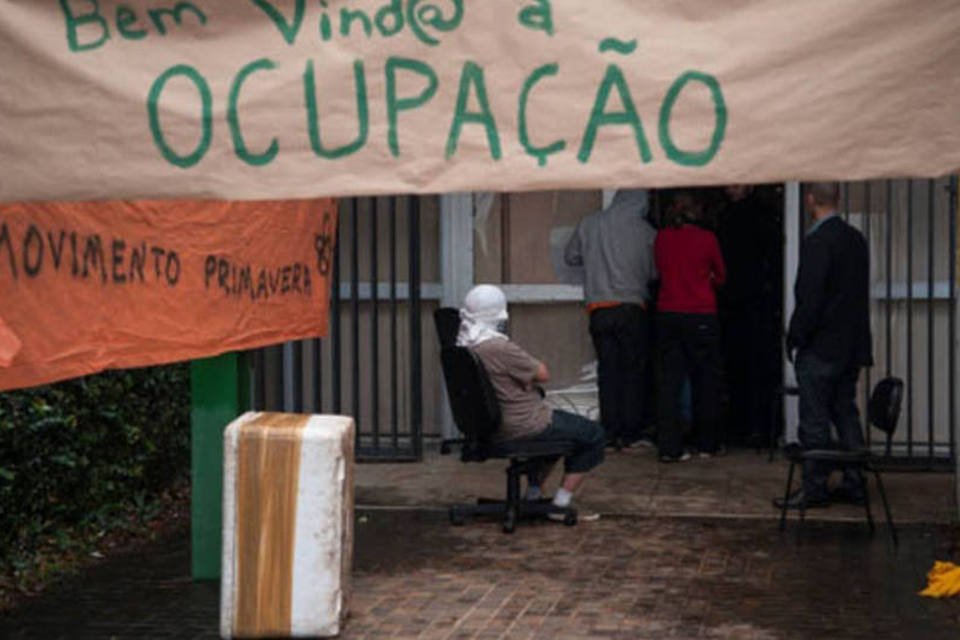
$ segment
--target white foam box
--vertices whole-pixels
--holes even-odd
[[[332,637],[340,634],[348,608],[353,545],[353,499],[354,421],[348,417],[250,412],[242,416],[225,428],[224,441],[223,531],[221,595],[221,636],[225,638],[306,637]]]

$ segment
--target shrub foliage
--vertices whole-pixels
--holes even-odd
[[[109,528],[111,519],[133,509],[146,510],[159,494],[189,473],[189,418],[190,404],[188,364],[147,369],[112,372],[35,389],[0,394],[0,556],[27,552],[40,540],[79,525]]]

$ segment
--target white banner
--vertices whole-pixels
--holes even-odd
[[[953,0],[468,0],[154,0],[3,0],[0,8],[0,201],[194,197],[252,199],[474,190],[649,186],[939,175],[960,169],[960,2]]]

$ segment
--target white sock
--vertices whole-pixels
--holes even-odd
[[[554,497],[553,502],[554,506],[565,508],[570,506],[573,495],[573,493],[562,487],[557,490],[557,491]]]
[[[526,494],[526,500],[538,500],[543,496],[542,492],[541,487],[533,485],[527,487]]]

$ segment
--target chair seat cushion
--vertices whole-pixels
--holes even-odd
[[[533,439],[524,439],[483,444],[477,447],[477,452],[488,458],[527,458],[561,456],[571,453],[573,449],[573,444],[566,441],[540,441]]]
[[[793,458],[799,461],[805,460],[829,462],[844,463],[860,463],[865,462],[871,459],[872,453],[868,450],[857,450],[853,451],[837,449],[814,449],[810,450],[799,450],[794,453]]]

